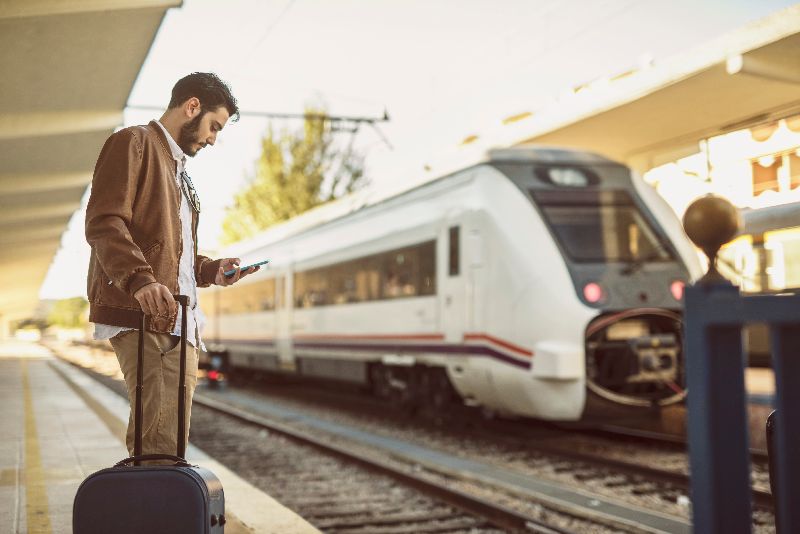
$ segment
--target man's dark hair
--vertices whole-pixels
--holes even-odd
[[[214,73],[208,73],[194,72],[180,79],[173,88],[168,108],[172,109],[179,106],[192,97],[197,97],[200,102],[203,113],[224,106],[229,113],[230,120],[234,122],[239,119],[239,111],[236,99],[232,94],[229,86]]]

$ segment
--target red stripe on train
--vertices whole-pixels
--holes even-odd
[[[444,334],[352,334],[296,334],[292,337],[310,340],[327,340],[331,339],[352,340],[417,340],[440,341],[444,340]]]
[[[360,341],[358,340],[415,341],[445,341],[444,334],[433,333],[429,334],[295,334],[293,338],[314,341],[337,340]],[[466,341],[488,341],[505,349],[529,358],[533,357],[532,351],[490,335],[483,333],[467,333],[462,337]]]
[[[486,340],[491,342],[504,348],[518,353],[528,357],[533,357],[533,352],[527,349],[484,333],[466,333],[464,336],[464,340],[470,341],[471,340]]]

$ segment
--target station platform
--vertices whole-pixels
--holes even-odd
[[[0,472],[0,531],[16,533],[72,533],[72,504],[78,485],[91,473],[112,465],[127,455],[124,439],[129,409],[127,401],[65,362],[57,359],[45,348],[35,343],[8,341],[0,344]],[[222,482],[226,498],[226,532],[230,534],[255,533],[315,533],[320,532],[303,519],[190,444],[187,451],[189,461],[212,470]]]

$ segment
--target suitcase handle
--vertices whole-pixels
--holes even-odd
[[[185,295],[172,295],[181,306],[180,366],[179,371],[178,404],[178,433],[176,457],[183,461],[185,457],[185,406],[186,386],[185,382],[186,362],[187,312],[189,297]],[[143,411],[142,402],[144,354],[144,334],[146,330],[146,315],[142,311],[139,335],[137,370],[136,396],[134,426],[135,435],[133,456],[123,461],[132,460],[136,466],[140,465],[140,460],[149,455],[142,455],[142,423]]]
[[[175,462],[175,466],[184,467],[193,467],[184,459],[177,456],[165,454],[147,454],[145,455],[135,455],[117,462],[113,467],[123,467],[131,463],[138,465],[140,461],[163,460],[170,460]]]

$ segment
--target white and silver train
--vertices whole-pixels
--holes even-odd
[[[225,252],[245,262],[270,259],[271,265],[230,288],[203,289],[200,298],[210,320],[205,334],[211,355],[221,357],[228,372],[261,370],[345,381],[366,385],[379,395],[409,405],[440,410],[453,403],[477,406],[501,415],[570,421],[679,403],[684,397],[681,322],[683,285],[701,274],[698,257],[674,214],[653,189],[624,166],[591,153],[545,147],[492,150],[483,162],[378,199],[363,191],[295,218]]]

